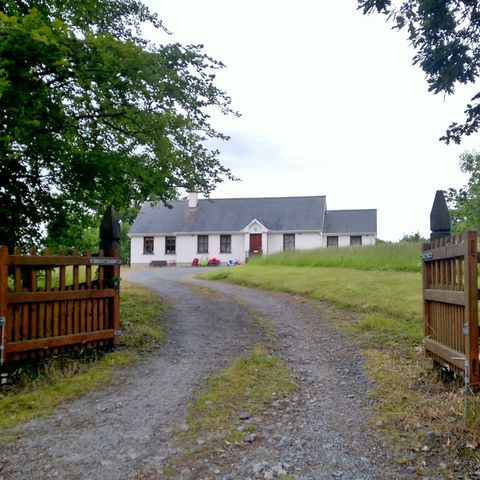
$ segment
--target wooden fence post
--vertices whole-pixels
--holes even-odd
[[[111,257],[116,256],[113,254],[116,250],[119,254],[120,249],[120,229],[119,220],[115,210],[112,206],[108,207],[102,219],[100,227],[100,249],[104,251],[105,255]]]
[[[7,339],[6,331],[7,329],[7,305],[8,283],[8,246],[0,246],[0,330],[1,328],[0,337],[0,366],[6,361],[5,354],[5,347]]]
[[[102,220],[100,227],[100,249],[103,250],[106,257],[112,257],[118,259],[118,263],[111,266],[105,267],[104,280],[106,284],[111,286],[115,289],[116,293],[112,301],[112,326],[116,333],[120,328],[119,296],[120,280],[120,229],[119,220],[114,208],[112,206],[107,208]],[[119,338],[116,334],[114,340],[114,344],[118,344]]]
[[[464,398],[464,418],[467,423],[473,422],[476,416],[476,402],[471,387],[473,384],[478,389],[479,377],[478,314],[477,244],[477,235],[476,231],[468,231],[464,233],[465,251],[465,262],[464,279],[466,299],[464,332],[465,338],[465,375]]]
[[[464,233],[465,251],[465,263],[464,276],[465,292],[467,300],[465,307],[465,322],[464,326],[465,344],[465,357],[467,361],[466,376],[465,381],[466,385],[476,385],[480,382],[478,358],[479,353],[478,342],[478,291],[477,268],[477,233],[474,231],[468,231]]]
[[[430,304],[426,301],[425,296],[425,290],[428,289],[431,283],[431,266],[428,262],[422,261],[422,285],[423,307],[424,331],[424,337],[428,338],[432,335],[430,308]],[[422,253],[432,248],[432,244],[430,242],[422,244]],[[427,353],[425,349],[425,354]]]

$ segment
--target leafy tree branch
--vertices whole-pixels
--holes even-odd
[[[450,95],[454,94],[457,86],[463,84],[475,84],[480,72],[480,9],[479,2],[475,0],[404,0],[396,2],[389,0],[358,0],[358,7],[364,14],[379,13],[386,15],[396,30],[407,29],[409,40],[416,52],[413,58],[413,64],[418,65],[425,73],[429,91],[435,94],[441,93]],[[463,124],[452,122],[441,140],[448,144],[452,142],[459,144],[463,137],[476,133],[480,127],[480,92],[472,97],[465,110],[465,120]]]
[[[167,202],[176,196],[179,188],[192,186],[208,195],[218,183],[234,175],[219,162],[219,151],[207,149],[205,141],[210,138],[228,139],[209,124],[213,108],[227,115],[235,115],[229,97],[214,84],[216,71],[224,66],[204,53],[201,46],[172,44],[156,45],[141,37],[142,25],[148,22],[167,35],[161,21],[137,0],[86,0],[79,2],[72,0],[0,0],[0,245],[37,243],[43,236],[45,225],[54,233],[56,225],[89,223],[92,215],[102,214],[106,206],[113,205],[120,211],[145,200]]]

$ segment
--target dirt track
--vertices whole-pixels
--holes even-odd
[[[262,333],[252,318],[252,310],[266,315],[274,322],[276,354],[284,359],[300,384],[300,392],[288,400],[275,402],[259,419],[255,442],[206,452],[202,458],[181,466],[177,479],[234,479],[275,478],[288,474],[297,479],[391,479],[412,478],[409,470],[397,466],[379,437],[369,428],[366,418],[369,385],[363,374],[361,359],[349,340],[331,325],[329,306],[294,297],[191,279],[192,269],[148,268],[122,272],[122,277],[148,286],[160,292],[170,307],[164,319],[168,325],[167,340],[158,351],[115,374],[115,381],[58,408],[50,418],[31,421],[12,430],[9,442],[2,442],[0,454],[0,479],[92,479],[165,478],[162,467],[186,451],[174,432],[185,427],[186,409],[193,390],[210,374],[220,369],[261,339]],[[194,286],[199,285],[215,290],[217,294],[207,294]]]

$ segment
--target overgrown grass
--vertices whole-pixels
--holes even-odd
[[[177,479],[181,469],[195,458],[199,458],[207,451],[212,451],[227,444],[243,443],[244,437],[256,431],[256,423],[252,420],[274,401],[284,398],[297,390],[297,385],[287,370],[283,361],[269,353],[267,346],[258,344],[249,352],[236,359],[226,368],[210,376],[194,394],[188,410],[187,423],[188,429],[178,433],[186,450],[176,458],[170,459],[170,464],[163,467],[164,474]],[[245,420],[238,419],[241,413],[246,413],[249,418]]]
[[[258,344],[251,352],[238,358],[227,368],[210,377],[195,396],[195,400],[190,407],[188,417],[189,431],[196,436],[222,435],[226,440],[239,440],[239,436],[236,430],[239,413],[248,412],[252,418],[256,415],[274,400],[284,397],[296,390],[296,384],[290,376],[281,360],[269,354],[266,348]]]
[[[376,313],[364,315],[356,322],[347,326],[348,331],[354,335],[358,334],[362,334],[365,338],[369,337],[371,344],[375,344],[378,346],[393,346],[398,343],[407,342],[413,345],[418,345],[421,341],[423,337],[423,331],[419,322],[415,319],[409,319],[401,317],[394,317]]]
[[[118,351],[87,362],[75,360],[67,361],[63,359],[63,366],[53,360],[48,361],[40,368],[38,377],[28,383],[24,384],[21,390],[16,389],[10,392],[6,392],[4,397],[0,399],[0,430],[12,427],[21,422],[40,416],[48,416],[58,404],[68,399],[75,398],[105,382],[110,379],[114,368],[130,363],[135,357],[134,352],[124,351]]]
[[[377,271],[399,271],[418,272],[421,268],[420,253],[421,243],[405,242],[396,244],[387,243],[374,246],[339,248],[334,248],[285,252],[261,257],[254,257],[249,261],[249,265],[266,266],[324,267],[330,267]]]
[[[130,350],[139,352],[150,348],[165,338],[165,332],[159,320],[164,308],[157,295],[144,287],[124,281],[122,281],[120,301],[121,323],[122,332],[121,343]]]
[[[159,318],[162,312],[162,306],[157,295],[142,287],[122,281],[121,298],[121,325],[124,333],[121,339],[122,349],[109,353],[93,350],[48,358],[37,363],[21,367],[16,373],[16,384],[0,389],[3,396],[0,399],[0,430],[11,427],[18,423],[39,416],[50,414],[55,407],[63,401],[77,397],[105,382],[110,380],[114,370],[135,360],[139,354],[163,339],[164,333]]]

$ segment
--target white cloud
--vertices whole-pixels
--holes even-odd
[[[467,139],[462,146],[446,146],[437,140],[453,120],[462,121],[462,111],[473,89],[461,89],[455,97],[444,99],[427,92],[427,85],[419,68],[411,65],[413,53],[403,34],[392,31],[382,16],[366,17],[356,10],[356,0],[336,1],[300,0],[293,2],[271,0],[234,2],[215,0],[152,1],[147,2],[174,34],[169,41],[204,44],[206,53],[224,62],[228,67],[218,74],[218,85],[226,90],[233,100],[233,107],[241,112],[242,118],[214,118],[216,128],[232,136],[230,144],[221,145],[222,159],[243,181],[221,185],[212,197],[326,194],[329,208],[378,208],[378,237],[390,240],[399,239],[403,234],[419,231],[424,235],[429,235],[429,214],[436,190],[459,186],[466,182],[458,167],[458,154],[478,145],[477,136]]]

